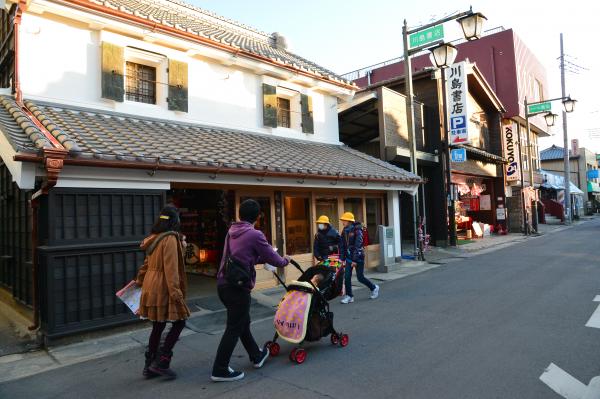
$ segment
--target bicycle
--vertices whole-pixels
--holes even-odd
[[[425,252],[429,251],[430,247],[430,235],[424,233],[424,219],[425,218],[421,217],[419,222],[418,231],[418,260],[425,261]]]

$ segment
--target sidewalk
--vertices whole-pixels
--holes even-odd
[[[91,335],[81,342],[52,347],[46,350],[0,357],[0,383],[6,382],[93,359],[97,359],[135,348],[141,351],[146,344],[150,329],[148,324],[136,324],[127,330],[105,336]],[[377,284],[383,284],[382,288],[385,292],[385,282],[404,278],[463,259],[494,251],[530,239],[535,239],[543,235],[550,234],[572,227],[561,225],[540,225],[540,234],[527,237],[521,234],[510,234],[506,236],[492,236],[455,248],[433,248],[425,254],[427,262],[405,261],[398,264],[388,273],[366,271],[366,276]],[[202,334],[211,336],[221,334],[225,323],[225,313],[223,308],[215,306],[214,310],[205,310],[192,314],[181,337],[197,334]],[[272,319],[279,301],[285,292],[282,287],[252,293],[253,301],[251,316],[253,324]],[[365,287],[353,278],[353,288],[359,296],[363,294]],[[573,224],[578,224],[594,218],[591,217]]]

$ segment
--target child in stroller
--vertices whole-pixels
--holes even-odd
[[[292,350],[289,357],[291,361],[301,364],[306,360],[306,350],[301,347],[302,343],[317,341],[329,335],[332,344],[344,347],[348,345],[349,341],[348,335],[336,331],[333,326],[333,314],[329,309],[329,301],[342,294],[344,270],[343,264],[337,258],[329,258],[304,271],[294,260],[290,261],[302,274],[298,280],[293,282],[288,286],[277,276],[287,292],[279,304],[274,321],[276,332],[272,341],[265,343],[272,356],[276,356],[280,351],[280,345],[276,342],[279,337],[291,343],[300,345]]]

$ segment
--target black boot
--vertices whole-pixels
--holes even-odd
[[[158,376],[158,374],[151,371],[150,367],[152,363],[155,359],[156,357],[156,353],[148,351],[146,351],[145,354],[145,362],[143,372],[143,376],[147,378],[150,378]]]
[[[172,358],[173,352],[166,352],[161,350],[158,357],[157,357],[149,368],[149,371],[168,378],[169,379],[175,379],[177,376],[175,372],[170,369],[170,363]]]

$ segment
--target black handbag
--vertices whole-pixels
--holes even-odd
[[[227,256],[224,267],[224,276],[226,280],[230,285],[241,288],[246,287],[250,285],[251,276],[248,268],[246,267],[231,255],[230,256],[229,235],[227,237]]]

